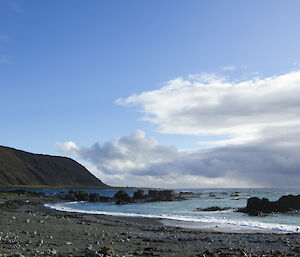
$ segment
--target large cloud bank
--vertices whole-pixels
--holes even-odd
[[[287,186],[298,186],[300,182],[300,72],[293,72],[281,76],[240,82],[227,81],[213,76],[192,76],[187,79],[179,78],[170,81],[160,89],[130,96],[125,99],[117,99],[116,104],[128,106],[135,105],[139,106],[144,113],[144,119],[156,124],[160,132],[191,135],[222,135],[230,138],[215,143],[213,147],[189,151],[181,151],[173,146],[163,146],[153,138],[147,138],[143,131],[137,131],[130,135],[119,138],[112,142],[96,143],[90,147],[80,147],[72,142],[61,143],[60,147],[63,152],[75,156],[90,163],[102,180],[114,185],[151,186],[174,187],[210,187]]]
[[[212,75],[192,76],[188,79],[178,78],[167,82],[165,86],[157,90],[142,93],[138,95],[133,95],[125,99],[118,99],[116,103],[123,106],[139,105],[144,113],[144,119],[149,121],[158,125],[160,132],[165,133],[193,135],[215,135],[226,134],[238,139],[253,139],[262,129],[270,127],[285,126],[300,124],[300,72],[293,72],[280,76],[262,79],[257,79],[241,82],[227,81]]]

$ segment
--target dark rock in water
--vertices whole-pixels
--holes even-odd
[[[159,198],[159,191],[157,190],[149,190],[148,197],[152,198],[154,200],[158,200]]]
[[[230,196],[234,197],[238,197],[239,196],[239,192],[235,192],[230,195]]]
[[[115,202],[118,204],[137,203],[141,203],[157,201],[166,201],[183,200],[183,198],[179,196],[176,196],[174,190],[165,190],[161,191],[155,190],[149,190],[149,194],[145,195],[143,190],[139,190],[136,192],[134,192],[134,196],[132,197],[129,196],[126,191],[120,190],[112,197],[114,198],[101,196],[97,193],[92,193],[88,194],[87,192],[83,191],[69,191],[67,195],[63,197],[64,200],[73,201],[79,201],[102,202]]]
[[[221,211],[230,209],[229,207],[225,207],[223,208],[216,206],[211,206],[213,207],[203,208],[198,208],[195,210],[200,211]]]
[[[69,191],[65,198],[66,200],[73,201],[87,201],[89,198],[89,196],[87,192],[83,191]]]
[[[114,198],[117,204],[123,204],[132,202],[132,200],[130,196],[123,190],[119,190],[114,196]]]
[[[89,201],[92,202],[99,202],[100,201],[100,197],[99,194],[95,193],[90,193],[89,196]]]
[[[279,200],[272,202],[267,199],[268,198],[263,198],[261,199],[257,197],[253,197],[249,198],[247,202],[247,206],[244,208],[239,209],[238,211],[248,213],[249,215],[258,216],[263,216],[266,214],[278,212],[288,212],[293,211],[300,210],[300,195],[295,196],[293,195],[289,195],[285,196],[282,196]]]
[[[68,192],[68,194],[62,199],[70,201],[81,201],[100,202],[112,202],[114,198],[101,196],[97,193],[92,193],[88,194],[87,192],[83,191],[72,191],[72,190]]]
[[[282,196],[277,202],[277,207],[280,213],[281,212],[292,211],[296,210],[300,210],[300,195],[295,196],[293,195],[289,195],[285,196]]]
[[[175,192],[172,190],[164,190],[160,191],[156,190],[149,190],[148,197],[149,198],[153,201],[174,201],[175,199]]]
[[[195,193],[193,192],[181,192],[178,194],[183,195],[195,195]]]
[[[174,201],[175,199],[175,192],[172,190],[162,190],[164,191],[159,191],[159,200],[162,201]]]
[[[145,197],[144,192],[143,190],[139,190],[136,192],[134,192],[134,194],[133,198],[138,199],[143,199]]]
[[[78,200],[76,201],[87,201],[89,198],[88,193],[84,191],[76,191],[74,194],[76,199]]]

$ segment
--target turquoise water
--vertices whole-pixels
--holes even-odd
[[[235,208],[245,207],[249,197],[257,196],[261,198],[265,197],[272,201],[277,200],[283,195],[293,194],[296,195],[300,194],[300,189],[277,189],[186,189],[174,190],[177,192],[192,192],[200,195],[187,201],[161,202],[156,202],[140,204],[133,204],[117,205],[113,203],[100,203],[78,202],[66,203],[48,204],[45,206],[63,211],[102,214],[120,216],[147,217],[160,218],[163,223],[169,225],[193,228],[212,229],[221,231],[244,232],[269,232],[280,233],[291,232],[300,233],[300,212],[285,214],[272,214],[265,217],[252,217],[247,214],[235,212]],[[229,207],[230,209],[222,211],[210,212],[197,211],[196,208],[205,208],[210,206]],[[119,190],[84,190],[90,192],[96,192],[104,196],[112,196]],[[132,195],[135,190],[128,188],[127,192]],[[236,192],[239,192],[237,196],[230,196]],[[55,191],[48,191],[45,193],[55,193]]]

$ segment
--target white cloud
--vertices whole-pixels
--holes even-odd
[[[165,86],[157,90],[150,91],[139,94],[132,95],[125,99],[121,98],[116,101],[117,105],[130,106],[135,105],[140,107],[144,115],[143,119],[157,125],[160,133],[166,133],[192,135],[230,135],[232,141],[238,142],[240,140],[244,143],[246,138],[251,140],[259,136],[260,132],[264,129],[274,126],[287,126],[296,124],[300,124],[300,72],[296,71],[284,75],[260,79],[251,80],[240,82],[228,81],[222,78],[206,75],[205,81],[203,77],[191,76],[187,79],[181,77],[167,82]]]
[[[225,140],[213,141],[209,144],[204,142],[205,148],[198,149],[191,151],[178,149],[174,146],[164,146],[153,138],[147,138],[143,131],[138,131],[128,136],[121,137],[112,142],[96,143],[89,147],[78,147],[75,143],[71,142],[60,144],[61,151],[76,157],[93,167],[94,173],[107,183],[114,185],[173,187],[221,187],[298,186],[300,182],[300,114],[300,71],[272,77],[239,82],[234,82],[218,77],[214,74],[189,75],[188,79],[179,78],[169,81],[160,89],[130,96],[125,99],[117,99],[116,104],[127,106],[138,105],[144,113],[144,119],[157,125],[160,132],[190,135],[222,135]]]
[[[289,130],[287,135],[283,134],[279,137],[281,128],[271,131],[264,131],[264,137],[242,145],[231,145],[224,147],[218,147],[210,149],[189,151],[180,151],[173,146],[164,146],[158,143],[155,139],[146,137],[144,131],[138,131],[130,135],[119,138],[114,141],[101,144],[97,143],[89,147],[78,147],[72,141],[60,144],[61,152],[74,156],[87,163],[95,175],[108,184],[119,186],[127,185],[132,186],[181,187],[224,187],[295,186],[300,183],[299,171],[300,165],[300,154],[298,150],[300,145],[299,128],[295,127]]]
[[[232,65],[228,65],[230,66],[225,66],[221,67],[221,70],[225,71],[229,71],[236,70],[236,66]]]
[[[57,145],[58,147],[61,152],[71,154],[76,154],[79,149],[75,143],[71,141],[69,141],[67,142],[62,143],[58,142]]]

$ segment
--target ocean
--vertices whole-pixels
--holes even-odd
[[[220,231],[224,232],[259,233],[300,233],[300,212],[271,214],[263,217],[250,216],[244,213],[236,212],[237,208],[246,206],[248,198],[255,196],[260,198],[265,197],[272,201],[278,200],[281,196],[291,194],[296,195],[300,194],[300,188],[292,188],[260,189],[248,188],[238,189],[176,189],[175,192],[192,192],[198,196],[186,201],[160,202],[155,202],[139,204],[131,204],[117,205],[113,203],[70,202],[50,204],[44,206],[62,211],[106,215],[136,217],[157,218],[165,225],[189,228]],[[95,192],[103,196],[113,196],[118,190],[113,189],[103,190],[89,190],[81,189],[88,192]],[[208,208],[206,207],[218,206],[222,208],[230,208],[222,211],[198,211],[197,208]],[[47,190],[43,193],[54,194],[64,190]],[[130,196],[137,190],[134,189],[125,189]]]

